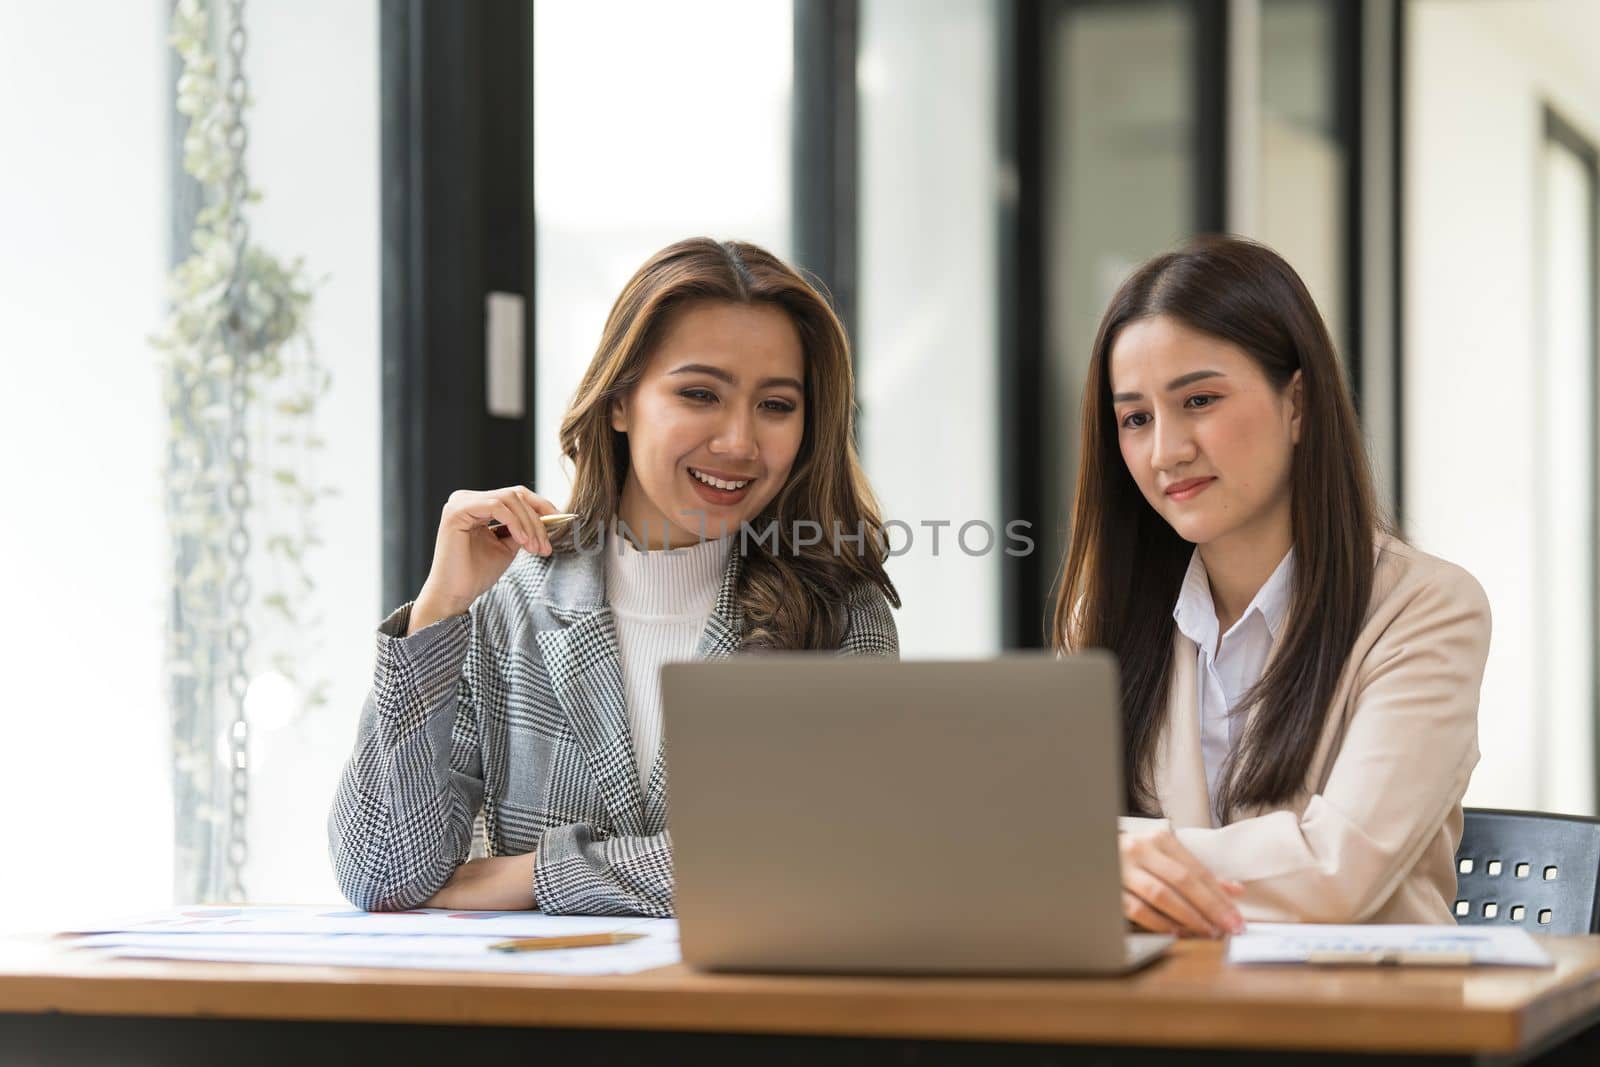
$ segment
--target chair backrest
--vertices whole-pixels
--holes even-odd
[[[1463,835],[1457,854],[1457,897],[1454,908],[1458,925],[1516,925],[1541,934],[1582,934],[1600,932],[1600,819],[1546,813],[1466,808]]]

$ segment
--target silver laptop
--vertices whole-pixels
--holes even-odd
[[[1116,973],[1132,970],[1160,955],[1171,937],[1127,934],[1121,914],[1116,822],[1122,799],[1115,659],[1101,652],[1060,659],[1041,654],[972,662],[907,662],[794,653],[668,665],[661,674],[665,737],[670,769],[670,819],[676,869],[676,904],[685,962],[705,969],[846,973]]]

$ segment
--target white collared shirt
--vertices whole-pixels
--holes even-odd
[[[1201,744],[1207,786],[1213,809],[1213,822],[1217,822],[1215,807],[1221,769],[1242,734],[1245,723],[1244,709],[1232,715],[1245,693],[1260,679],[1287,613],[1292,586],[1293,549],[1288,552],[1236,622],[1218,639],[1219,624],[1205,566],[1197,548],[1191,559],[1173,614],[1179,631],[1198,647],[1197,675]]]

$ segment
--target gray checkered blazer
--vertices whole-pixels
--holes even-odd
[[[625,706],[617,639],[605,598],[603,558],[568,550],[550,557],[520,554],[499,582],[472,605],[469,614],[445,620],[406,638],[411,604],[398,610],[379,626],[374,681],[361,715],[355,749],[343,772],[329,818],[330,853],[339,886],[351,903],[370,911],[417,907],[439,890],[469,854],[516,855],[536,850],[533,896],[545,913],[671,916],[673,908],[672,854],[667,825],[667,771],[663,747],[642,796]],[[896,657],[898,632],[881,591],[864,584],[853,595],[841,653]],[[703,658],[726,657],[738,650],[742,630],[733,594],[742,559],[735,544],[698,653]]]

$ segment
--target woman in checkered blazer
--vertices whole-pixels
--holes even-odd
[[[539,908],[550,913],[671,915],[673,895],[665,755],[660,751],[658,667],[677,650],[704,659],[748,649],[835,649],[848,654],[895,656],[898,648],[883,526],[853,444],[853,384],[848,339],[823,298],[797,272],[755,245],[692,238],[657,253],[633,276],[613,306],[598,349],[561,427],[561,448],[575,469],[570,519],[550,521],[555,505],[524,486],[454,493],[443,509],[430,575],[415,601],[400,608],[379,626],[374,680],[329,818],[330,853],[341,890],[360,908]]]

